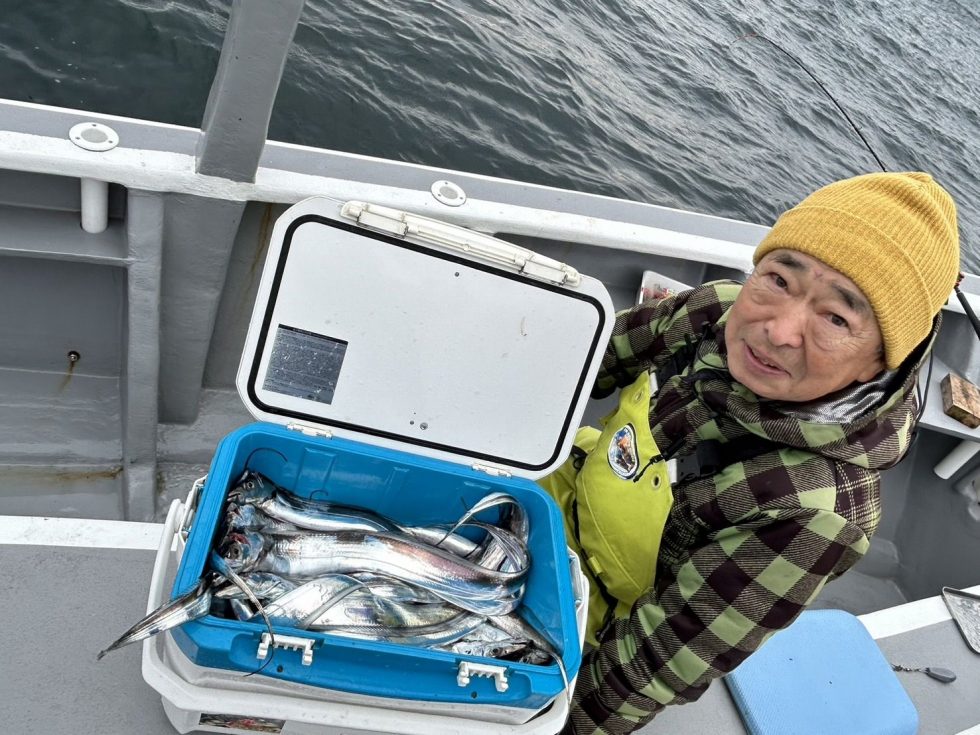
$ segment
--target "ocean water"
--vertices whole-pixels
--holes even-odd
[[[965,270],[980,274],[980,114],[979,6],[972,0],[610,0],[361,0],[357,2],[307,0],[281,85],[268,136],[273,139],[534,182],[768,224],[813,189],[835,179],[877,170],[876,162],[835,106],[797,65],[763,40],[742,37],[753,32],[765,34],[802,60],[840,102],[890,170],[927,170],[952,192],[958,204]],[[53,0],[34,3],[0,0],[0,96],[192,126],[200,125],[230,5],[226,0]]]

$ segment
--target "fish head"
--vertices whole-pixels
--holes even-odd
[[[242,518],[242,511],[245,506],[240,505],[234,502],[229,502],[226,507],[224,520],[225,524],[229,531],[239,531],[243,529]]]
[[[240,505],[257,502],[272,497],[275,493],[276,487],[271,481],[259,474],[250,470],[246,470],[235,485],[228,492],[227,497],[228,503],[235,503]]]
[[[253,568],[258,562],[264,550],[264,538],[261,534],[251,531],[229,533],[222,543],[218,550],[220,556],[231,570],[237,572],[246,571]]]
[[[225,517],[225,523],[229,532],[245,532],[259,529],[262,525],[258,517],[257,509],[253,505],[249,504],[240,505],[235,503],[229,503]]]

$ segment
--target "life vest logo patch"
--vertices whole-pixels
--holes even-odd
[[[607,450],[607,457],[612,470],[623,479],[630,479],[636,474],[639,464],[637,451],[635,430],[632,424],[628,423],[614,433]]]

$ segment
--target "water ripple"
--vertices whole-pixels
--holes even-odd
[[[692,0],[480,0],[364,0],[355,4],[307,0],[278,96],[269,136],[276,139],[511,178],[766,223],[814,188],[835,179],[876,169],[873,159],[839,113],[803,71],[763,41],[739,38],[755,30],[777,40],[812,69],[846,108],[889,168],[930,170],[957,197],[968,270],[980,272],[978,163],[980,67],[976,36],[980,11],[974,0],[901,0],[846,3],[842,0],[737,0],[709,3]],[[9,97],[196,126],[200,123],[231,0],[89,0],[86,16],[64,14],[55,3],[21,3],[0,24],[0,84]]]

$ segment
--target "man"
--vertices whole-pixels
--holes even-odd
[[[591,586],[587,639],[593,644],[582,662],[566,734],[629,733],[651,720],[662,707],[696,700],[713,680],[731,671],[778,630],[790,625],[828,582],[854,565],[867,550],[880,516],[879,471],[897,463],[907,450],[919,410],[915,390],[918,371],[940,326],[940,311],[958,278],[959,250],[955,207],[949,195],[927,173],[869,174],[827,185],[781,216],[754,254],[755,269],[744,285],[719,281],[620,313],[592,395],[599,398],[621,389],[618,409],[604,419],[604,430],[581,429],[571,459],[542,483],[563,507],[568,541],[581,555]],[[671,487],[665,462],[676,456],[685,466]]]

